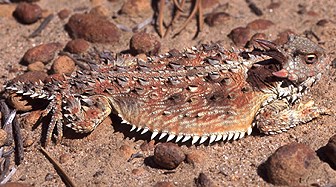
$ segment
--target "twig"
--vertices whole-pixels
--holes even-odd
[[[61,169],[60,163],[59,163],[42,147],[40,147],[40,150],[47,158],[53,165],[58,172],[60,173],[60,177],[63,179],[66,184],[67,185],[71,187],[75,187],[76,186],[75,184],[62,168]]]
[[[0,183],[0,184],[4,184],[8,182],[13,175],[14,175],[17,170],[15,166],[14,165],[8,174]]]
[[[42,30],[46,28],[46,27],[50,22],[53,18],[54,16],[55,15],[51,14],[49,15],[42,21],[40,25],[33,33],[28,36],[30,38],[32,38],[38,36],[42,31]]]
[[[17,165],[21,164],[22,160],[23,162],[24,156],[23,141],[21,131],[21,129],[19,125],[17,117],[15,116],[13,120],[13,128],[14,136],[15,142],[14,140],[16,153],[15,156],[15,161]]]
[[[263,14],[260,8],[258,8],[256,4],[251,0],[246,0],[246,4],[247,3],[249,8],[250,8],[252,12],[258,16],[264,15]]]

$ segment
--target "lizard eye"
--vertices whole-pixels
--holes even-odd
[[[307,54],[305,57],[305,61],[307,64],[311,64],[315,63],[318,59],[318,57],[314,54]]]

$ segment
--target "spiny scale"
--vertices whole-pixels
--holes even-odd
[[[109,115],[113,112],[117,114],[125,125],[131,125],[131,130],[143,134],[152,131],[151,138],[165,139],[166,141],[185,142],[191,140],[191,144],[208,142],[237,140],[251,134],[253,125],[258,123],[258,127],[263,133],[271,134],[280,132],[301,123],[311,120],[302,108],[299,110],[293,107],[294,102],[298,102],[307,90],[319,79],[326,66],[328,59],[321,48],[305,38],[292,36],[287,44],[279,46],[267,41],[256,40],[264,50],[227,50],[216,44],[205,45],[180,52],[173,50],[163,55],[150,57],[146,61],[126,55],[114,55],[107,53],[102,53],[103,58],[98,55],[86,57],[92,70],[80,70],[69,76],[54,76],[43,83],[10,82],[6,87],[7,92],[34,98],[45,98],[49,103],[45,111],[53,116],[47,135],[47,141],[50,140],[54,126],[60,127],[62,123],[80,133],[86,133],[92,131]],[[317,59],[316,64],[309,64],[299,61],[307,58],[294,55],[316,55]],[[291,124],[288,117],[281,111],[289,109],[297,113],[297,119],[290,119],[299,123]],[[268,121],[274,122],[274,126],[264,123]],[[314,106],[306,105],[307,110]],[[59,134],[63,130],[58,128]],[[317,115],[311,115],[313,119]]]

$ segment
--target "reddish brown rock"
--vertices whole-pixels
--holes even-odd
[[[328,158],[333,166],[336,167],[336,135],[332,136],[329,140],[328,144],[326,146],[325,153]]]
[[[71,154],[67,153],[65,153],[61,155],[60,154],[59,161],[62,165],[63,164],[67,162],[72,159]]]
[[[250,30],[249,28],[241,27],[237,27],[230,32],[228,36],[234,43],[236,45],[240,47],[241,47],[245,46],[248,41],[249,41],[250,37]]]
[[[186,154],[186,162],[194,166],[199,165],[197,164],[201,165],[205,163],[207,159],[207,155],[204,151],[198,150],[194,150],[196,151],[191,151],[190,153]]]
[[[40,61],[36,61],[36,62],[29,64],[27,68],[29,71],[43,71],[45,67],[44,63]]]
[[[200,173],[198,177],[195,181],[196,187],[210,187],[214,186],[212,182],[204,173]]]
[[[247,24],[247,28],[248,28],[252,30],[265,30],[269,28],[271,26],[275,24],[272,21],[264,19],[257,19]]]
[[[257,39],[267,40],[267,38],[266,34],[262,33],[257,33],[253,35],[249,41],[247,45],[248,48],[258,48],[262,49],[262,47],[256,42],[254,41]]]
[[[110,11],[104,6],[97,6],[95,7],[90,10],[90,14],[92,14],[103,17],[107,18],[109,15]]]
[[[67,18],[68,18],[71,13],[72,12],[68,9],[62,9],[62,10],[57,13],[59,14],[57,14],[60,19],[63,20]]]
[[[212,13],[206,16],[205,21],[209,26],[214,27],[212,26],[217,26],[224,25],[226,21],[227,22],[230,19],[230,15],[224,12],[219,12],[215,13]]]
[[[74,54],[78,54],[86,52],[89,48],[89,44],[86,40],[82,39],[76,39],[69,41],[66,45],[65,50],[69,52]]]
[[[52,66],[52,71],[56,74],[63,74],[70,75],[75,69],[75,63],[70,57],[66,56],[59,56],[54,62]]]
[[[154,154],[154,162],[161,167],[167,169],[174,169],[185,160],[185,155],[181,148],[175,144],[168,142],[170,143],[165,143],[159,144],[155,147]]]
[[[75,15],[71,16],[66,26],[68,31],[72,38],[81,38],[94,43],[114,43],[119,41],[120,35],[120,31],[115,25],[104,18],[103,17],[92,14],[73,14]]]
[[[309,175],[316,167],[320,161],[315,152],[311,148],[306,145],[299,143],[292,143],[279,148],[274,154],[269,157],[266,168],[268,177],[271,183],[278,185],[291,185],[289,186],[299,185],[307,175]]]
[[[272,2],[266,7],[271,10],[277,9],[281,6],[281,2]]]
[[[290,34],[296,34],[292,31],[290,30],[287,30],[280,32],[277,37],[273,42],[278,45],[282,45],[286,43],[288,40]]]
[[[147,55],[157,55],[160,49],[161,45],[157,37],[151,34],[149,34],[144,32],[140,32],[133,35],[130,42],[130,48],[132,52],[134,55],[142,53],[144,53]]]
[[[140,149],[143,151],[153,151],[155,147],[154,145],[155,141],[153,140],[149,141],[151,142],[145,142],[140,145]]]
[[[47,44],[42,44],[32,48],[27,51],[24,55],[22,61],[28,64],[30,64],[39,61],[44,63],[45,64],[51,61],[54,57],[57,51],[61,49],[62,45],[59,43],[49,43]]]
[[[34,4],[26,3],[27,2],[23,2],[18,4],[14,12],[14,16],[22,23],[26,24],[30,24],[35,22],[42,17],[42,10],[38,5]]]
[[[153,11],[151,5],[151,1],[145,0],[127,0],[123,5],[120,11],[120,13],[125,14],[132,17],[146,17],[153,14],[152,13]]]
[[[131,158],[131,157],[135,152],[136,154],[136,152],[133,146],[131,146],[127,144],[123,144],[119,149],[119,150],[123,157],[127,159]]]

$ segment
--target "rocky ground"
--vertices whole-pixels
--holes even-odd
[[[251,37],[263,38],[280,43],[286,40],[288,32],[303,35],[318,43],[324,48],[331,59],[335,59],[336,39],[336,6],[333,0],[316,1],[310,0],[284,1],[262,0],[247,1],[241,0],[234,1],[218,0],[203,1],[202,7],[205,23],[200,33],[196,17],[192,18],[187,26],[179,33],[181,27],[189,15],[191,0],[183,6],[184,11],[161,39],[159,27],[153,18],[157,17],[159,2],[144,0],[86,0],[68,1],[64,0],[54,1],[42,0],[34,2],[35,5],[14,3],[4,0],[0,0],[0,78],[0,85],[26,72],[34,72],[18,78],[21,80],[39,78],[56,73],[68,73],[79,68],[64,52],[85,53],[94,49],[136,54],[143,58],[144,54],[153,55],[204,43],[217,42],[226,47],[244,47]],[[58,162],[69,178],[78,186],[270,186],[275,184],[332,186],[336,184],[335,157],[336,143],[335,113],[330,114],[279,135],[269,136],[261,135],[256,128],[252,135],[237,141],[201,146],[149,143],[150,135],[127,132],[131,129],[109,118],[92,133],[83,137],[74,136],[69,129],[65,129],[65,137],[61,144],[48,146],[46,150]],[[66,186],[64,176],[46,157],[40,150],[42,129],[46,124],[32,128],[32,123],[40,113],[36,111],[24,116],[20,122],[24,147],[24,159],[9,181],[35,186]],[[322,80],[306,97],[303,101],[314,100],[317,105],[335,110],[336,98],[336,65],[333,61]],[[169,24],[174,13],[172,1],[166,1],[164,16],[164,31]],[[163,166],[158,166],[156,157],[163,154]],[[165,158],[166,153],[173,155],[173,161]],[[35,32],[39,26],[46,24],[39,32]],[[21,106],[23,110],[30,110],[29,106]],[[0,130],[0,144],[4,136]],[[14,163],[12,154],[11,168]]]

